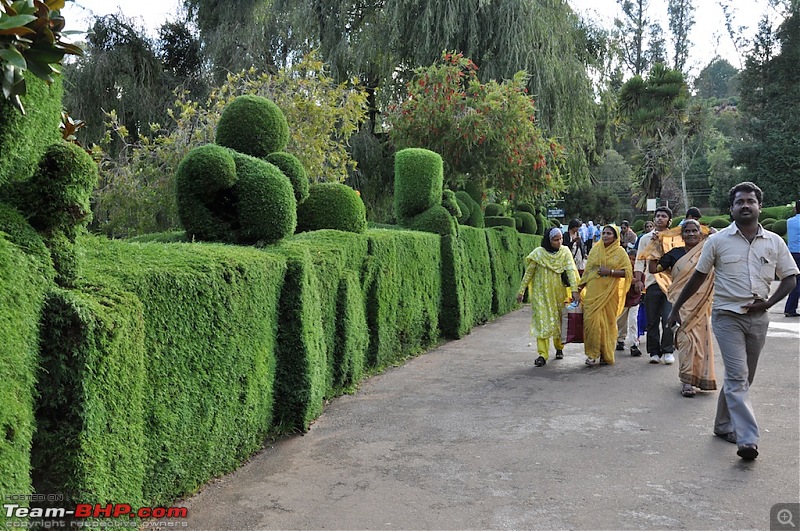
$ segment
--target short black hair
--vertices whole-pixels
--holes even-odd
[[[759,205],[763,203],[763,193],[761,189],[753,182],[746,181],[738,184],[731,188],[729,192],[729,203],[731,208],[734,202],[735,196],[738,192],[755,193],[756,197],[758,201]]]
[[[654,213],[654,217],[658,212],[665,212],[668,216],[670,220],[671,220],[673,216],[673,212],[672,211],[669,207],[664,206],[661,206],[657,207]]]
[[[581,222],[579,219],[575,218],[570,221],[568,225],[568,229],[578,228],[581,226]]]
[[[687,209],[685,217],[687,218],[691,217],[692,218],[700,218],[702,215],[699,209],[699,208],[693,206]]]

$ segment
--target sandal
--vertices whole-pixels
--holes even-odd
[[[560,350],[556,350],[555,357],[555,359],[563,359],[564,357],[563,350],[559,349]]]
[[[594,366],[599,364],[599,358],[590,358],[588,356],[585,362],[585,365],[590,366]]]
[[[546,364],[546,360],[543,356],[539,356],[534,362],[534,366],[539,367],[543,366]]]
[[[696,393],[692,385],[688,384],[683,384],[682,390],[681,391],[681,395],[685,397],[694,397]]]

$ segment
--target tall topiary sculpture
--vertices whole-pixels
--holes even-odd
[[[176,178],[176,190],[179,215],[188,235],[196,239],[236,243],[275,242],[294,233],[297,223],[297,205],[308,196],[308,184],[305,170],[296,158],[284,151],[289,137],[287,121],[281,111],[273,102],[261,97],[248,95],[238,97],[225,108],[217,126],[216,143],[199,147],[190,151],[178,167]]]
[[[395,153],[395,186],[394,203],[395,215],[400,225],[411,229],[436,233],[442,235],[456,234],[457,221],[448,209],[442,205],[443,191],[443,161],[437,153],[421,148],[408,148]],[[452,202],[448,195],[448,205]]]

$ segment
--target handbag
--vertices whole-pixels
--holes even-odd
[[[572,343],[583,343],[583,308],[579,305],[570,304],[562,308],[561,313],[561,340],[563,344]]]
[[[627,307],[631,307],[639,305],[641,301],[643,293],[641,291],[637,292],[634,288],[633,283],[626,294],[624,306]]]

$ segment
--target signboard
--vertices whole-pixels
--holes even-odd
[[[564,209],[548,209],[547,212],[547,216],[550,218],[560,218],[565,216],[565,212]]]
[[[657,207],[658,199],[647,199],[646,208],[647,211],[655,211]]]

